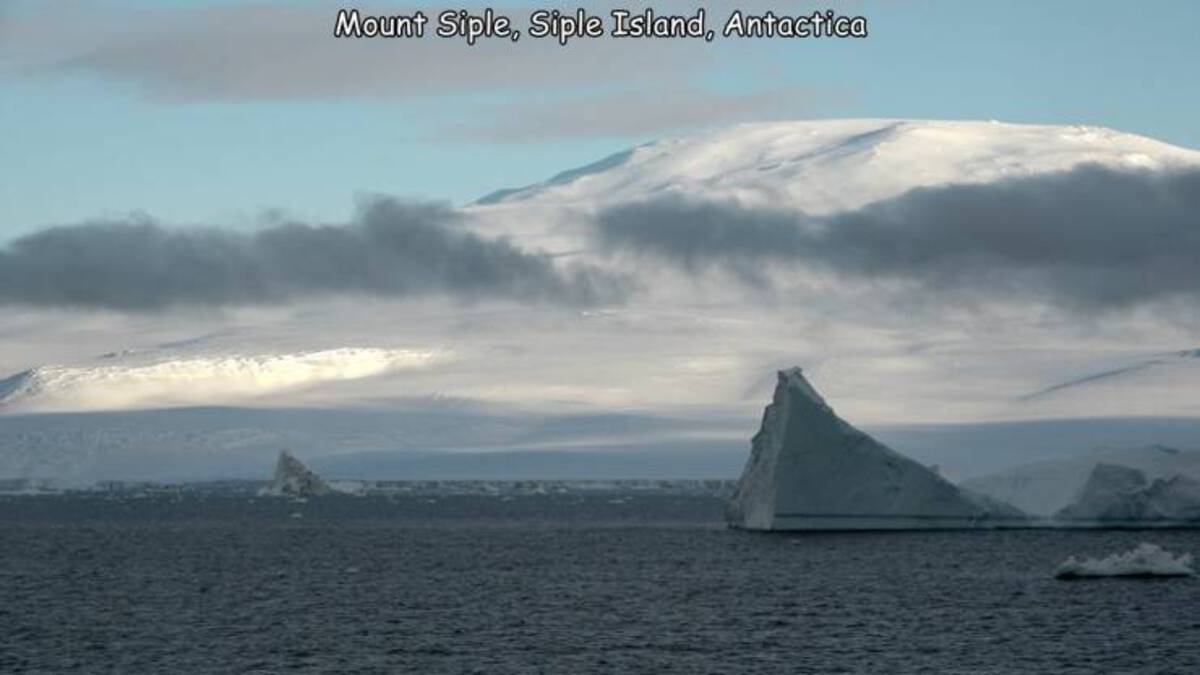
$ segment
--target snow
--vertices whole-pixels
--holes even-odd
[[[1176,556],[1156,545],[1148,543],[1141,543],[1136,548],[1126,552],[1114,554],[1101,559],[1086,558],[1081,560],[1072,556],[1057,567],[1055,578],[1066,580],[1086,578],[1117,577],[1174,577],[1195,575],[1192,566],[1192,555],[1188,553]]]
[[[175,354],[144,359],[133,351],[120,354],[107,354],[95,363],[75,366],[51,365],[27,370],[0,381],[0,412],[116,410],[168,405],[218,403],[224,404],[256,396],[336,381],[362,379],[398,370],[424,367],[445,358],[445,354],[435,350],[360,348],[340,348],[292,353],[206,354]]]
[[[838,417],[798,369],[780,371],[772,404],[765,409],[761,429],[753,439],[751,455],[726,515],[733,526],[757,530],[853,529],[929,529],[978,527],[1008,519],[1020,522],[1023,516],[1012,507],[968,496],[935,472],[883,445]]]
[[[667,395],[687,395],[689,404],[729,403],[734,387],[745,386],[745,377],[764,370],[759,354],[767,351],[843,369],[837,381],[849,382],[856,367],[872,378],[882,366],[923,370],[905,383],[907,396],[879,395],[864,387],[841,404],[864,422],[962,421],[993,415],[983,404],[959,393],[946,375],[972,366],[972,356],[1015,344],[1038,345],[1035,338],[1006,344],[930,329],[915,338],[937,347],[936,351],[914,351],[873,326],[853,331],[868,338],[860,342],[809,303],[810,312],[771,312],[698,292],[690,281],[671,278],[644,284],[654,301],[640,296],[610,315],[583,318],[576,325],[529,310],[505,324],[483,312],[447,311],[444,305],[390,307],[378,302],[332,303],[307,317],[264,318],[249,311],[238,320],[207,316],[197,318],[205,335],[252,327],[229,359],[272,358],[275,349],[254,349],[274,341],[319,342],[325,347],[355,347],[363,335],[402,335],[404,343],[424,347],[448,341],[463,342],[459,355],[480,357],[471,367],[489,369],[485,376],[452,382],[453,395],[540,402],[569,400],[617,408],[645,407]],[[538,248],[545,239],[548,253],[595,259],[581,220],[559,210],[592,210],[670,192],[822,213],[850,209],[919,188],[1054,172],[1091,162],[1107,166],[1200,167],[1200,153],[1131,134],[1093,127],[1005,124],[977,121],[865,120],[810,120],[741,125],[640,146],[470,209],[475,226],[490,236],[507,233],[523,248]],[[56,395],[22,396],[5,406],[41,410],[88,410],[173,405],[199,391],[190,404],[221,403],[278,392],[240,365],[230,364],[237,377],[209,377],[225,355],[167,355],[168,361],[199,369],[193,379],[158,384],[162,373],[140,372],[157,361],[132,364],[152,385],[118,372],[108,381],[110,363],[76,363],[81,348],[122,352],[138,345],[129,335],[168,322],[177,341],[188,318],[175,315],[125,320],[71,317],[68,331],[54,318],[38,317],[0,344],[0,368],[32,381],[66,378]],[[1017,369],[995,368],[1014,380],[979,387],[1014,399],[1066,380],[1023,353],[1002,357],[1028,366]],[[1166,397],[1120,396],[1121,414],[1163,414]],[[550,330],[588,353],[561,369]],[[404,389],[404,395],[425,396],[451,388],[440,384]],[[673,366],[675,357],[695,363],[708,359],[709,372]],[[905,405],[933,388],[938,405]],[[1049,401],[1015,410],[1009,419],[1042,411]],[[648,339],[628,340],[635,348],[621,349],[620,340],[631,331]],[[940,420],[916,419],[913,408],[939,413]],[[596,368],[580,377],[581,362],[624,366]],[[296,388],[350,379],[304,379]],[[792,327],[809,316],[818,316],[821,326]],[[282,355],[316,349],[314,344],[299,344]],[[465,335],[458,322],[485,326]],[[1067,377],[1093,372],[1086,362]],[[1197,401],[1187,395],[1178,397],[1180,406]],[[712,349],[737,340],[738,349]],[[622,386],[633,374],[642,374],[634,385]],[[1167,348],[1183,348],[1173,338]],[[105,385],[86,386],[99,377]],[[517,355],[512,345],[529,348]],[[712,362],[712,351],[726,363]]]
[[[918,188],[954,183],[985,183],[1006,178],[1066,170],[1090,163],[1118,169],[1164,169],[1200,165],[1200,153],[1140,136],[1092,126],[1021,125],[979,121],[934,121],[877,119],[791,121],[745,124],[698,135],[649,143],[526,188],[500,191],[481,200],[478,207],[567,205],[588,208],[641,199],[653,194],[671,193],[715,199],[734,199],[744,204],[795,208],[815,215],[856,208]]]
[[[286,496],[296,498],[304,498],[329,494],[331,489],[322,478],[308,468],[288,451],[283,449],[278,458],[273,479],[270,485],[261,492],[265,496]]]
[[[1062,521],[1087,521],[1116,524],[1134,524],[1167,521],[1195,521],[1200,525],[1200,482],[1184,476],[1175,476],[1168,479],[1158,479],[1149,484],[1145,475],[1136,469],[1117,465],[1101,463],[1095,467],[1089,479],[1074,502],[1056,514],[1055,518]]]
[[[128,314],[5,308],[0,353],[0,392],[0,476],[71,476],[115,478],[249,477],[282,446],[325,461],[382,456],[426,448],[565,450],[586,443],[600,457],[610,449],[694,442],[714,454],[746,435],[754,402],[775,384],[768,375],[777,367],[802,360],[844,414],[874,432],[886,425],[941,425],[1047,417],[1156,416],[1200,409],[1200,360],[1159,356],[1198,345],[1163,312],[1081,326],[1019,306],[1011,314],[926,316],[902,303],[879,308],[872,301],[875,288],[846,289],[835,279],[802,279],[799,293],[748,291],[722,277],[688,278],[660,265],[610,258],[588,242],[586,219],[567,216],[671,192],[829,214],[920,188],[1049,173],[1092,162],[1112,167],[1200,167],[1200,153],[1129,134],[1091,127],[882,120],[826,120],[746,125],[645,145],[468,209],[466,225],[528,249],[543,248],[562,266],[578,261],[609,265],[640,282],[628,305],[579,311],[486,302],[447,304],[446,299],[329,298],[219,312]],[[969,439],[935,457],[908,441],[891,443],[955,477],[994,471],[1031,458],[1028,445],[983,452]],[[504,407],[500,413],[466,413],[440,428],[397,413],[391,425],[360,419],[364,410],[398,411],[410,401],[429,400]],[[633,411],[671,422],[653,429],[563,421],[557,434],[528,444],[519,437],[531,414],[595,418]],[[1046,432],[1057,443],[1045,453],[1084,452],[1103,443],[1163,443],[1200,448],[1200,441],[1149,432],[1136,438],[1097,442]],[[648,475],[733,476],[738,470],[722,463],[719,474],[670,450]],[[373,351],[332,355],[326,367],[310,368],[302,355],[366,347],[413,352],[372,376],[389,358]],[[1164,363],[1069,387],[1017,404],[1017,398],[1096,374],[1161,358]],[[1043,514],[1061,509],[1086,479],[1090,464],[1049,504]],[[324,409],[330,415],[284,418],[269,409]],[[202,422],[183,419],[190,406],[218,406]],[[693,426],[704,439],[683,438]],[[88,415],[43,414],[84,410]]]

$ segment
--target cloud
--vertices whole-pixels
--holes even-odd
[[[444,206],[409,203],[383,197],[365,201],[351,223],[339,226],[286,223],[250,234],[214,228],[168,229],[145,217],[52,228],[16,240],[0,251],[0,302],[49,307],[72,307],[151,311],[177,306],[228,306],[260,304],[313,296],[359,293],[396,297],[442,294],[466,300],[492,298],[576,306],[619,300],[623,287],[617,278],[583,265],[556,266],[548,254],[526,252],[504,239],[486,239],[457,226],[461,216]]]
[[[636,251],[668,260],[693,273],[716,265],[753,278],[769,268],[798,265],[853,280],[910,282],[921,292],[957,296],[1035,299],[1091,314],[1161,300],[1200,301],[1200,171],[1122,172],[1091,165],[1066,172],[1018,178],[991,184],[924,188],[853,211],[815,219],[793,211],[745,208],[733,203],[710,203],[670,197],[614,207],[599,214],[595,224],[595,238],[608,250]]]
[[[708,60],[702,51],[673,40],[580,40],[563,49],[554,39],[509,41],[485,40],[469,47],[464,41],[427,35],[421,39],[334,39],[332,34],[339,5],[251,4],[186,8],[107,6],[102,8],[58,1],[32,4],[5,14],[4,40],[0,42],[0,74],[28,77],[58,77],[83,74],[132,85],[151,98],[175,101],[253,101],[377,97],[412,99],[451,94],[485,94],[574,89],[660,80],[665,75],[702,72]],[[422,8],[433,26],[442,8],[393,5],[359,6],[363,14],[408,14]],[[508,8],[515,24],[523,28],[528,8]]]
[[[774,90],[735,94],[715,92],[693,87],[679,86],[652,90],[640,89],[555,100],[543,100],[496,106],[486,118],[488,122],[449,126],[448,132],[469,138],[491,141],[522,142],[571,138],[622,137],[658,134],[751,120],[766,121],[800,117],[806,112],[804,103],[794,92]]]
[[[336,39],[331,36],[340,4],[234,4],[184,8],[178,7],[111,5],[102,8],[59,0],[1,9],[0,76],[40,79],[85,76],[124,86],[152,100],[179,103],[375,99],[401,100],[410,105],[449,100],[435,114],[440,119],[461,115],[461,121],[441,125],[444,134],[465,139],[518,142],[586,137],[642,136],[728,123],[803,116],[817,94],[806,88],[803,100],[793,91],[776,89],[734,94],[710,91],[697,83],[752,51],[748,42],[721,47],[688,40],[577,39],[564,48],[553,39],[482,40],[473,46],[428,34],[422,39]],[[433,21],[443,6],[359,6],[362,16],[410,14],[420,8]],[[522,29],[533,7],[498,7],[496,11],[506,13]],[[709,5],[710,22],[719,21],[736,3]],[[611,3],[602,3],[589,11],[606,19]],[[411,119],[435,113],[411,107]],[[778,80],[781,73],[766,73],[767,79]],[[731,53],[718,59],[719,48]]]

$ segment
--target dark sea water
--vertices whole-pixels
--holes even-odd
[[[1177,553],[1200,553],[1200,533],[1183,531],[1099,532],[1038,531],[781,535],[729,531],[720,524],[721,501],[711,497],[599,497],[532,496],[506,500],[470,497],[365,499],[335,498],[302,504],[229,497],[126,499],[27,497],[0,499],[0,673],[661,673],[1200,673],[1200,582],[1194,580],[1061,582],[1051,578],[1055,566],[1070,554],[1106,555],[1148,540]]]

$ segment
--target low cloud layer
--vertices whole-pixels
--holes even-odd
[[[716,265],[752,277],[773,266],[799,265],[855,280],[912,282],[923,292],[1041,300],[1087,313],[1124,308],[1159,300],[1200,301],[1200,171],[1126,172],[1087,166],[1069,172],[1020,178],[986,185],[958,185],[919,189],[853,212],[815,219],[795,212],[666,198],[609,209],[598,216],[595,230],[598,241],[609,250],[633,251],[669,260],[694,273]]]
[[[613,301],[623,294],[618,279],[582,265],[557,266],[548,255],[528,252],[503,239],[486,239],[459,227],[457,213],[445,207],[379,198],[364,203],[351,223],[344,225],[284,224],[250,233],[218,229],[171,229],[144,218],[52,228],[16,240],[0,251],[0,303],[141,311],[154,311],[176,306],[236,306],[342,293],[363,293],[393,297],[441,294],[468,300],[492,298],[576,306]]]

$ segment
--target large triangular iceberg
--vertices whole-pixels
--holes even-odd
[[[1024,523],[1024,516],[1013,507],[966,493],[926,467],[890,449],[838,417],[797,368],[780,372],[772,403],[765,410],[761,429],[753,440],[751,454],[727,514],[731,526],[765,530],[928,529],[977,527]]]

